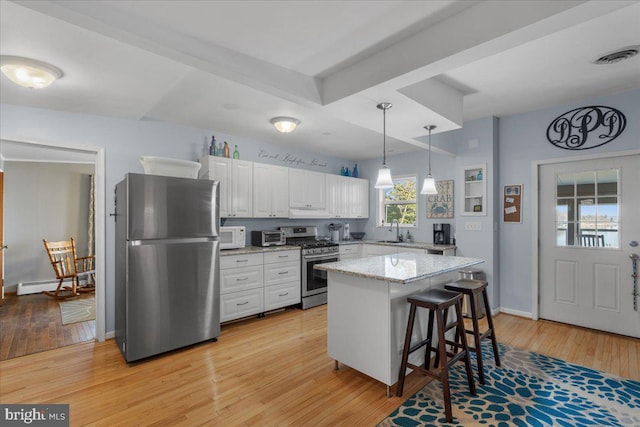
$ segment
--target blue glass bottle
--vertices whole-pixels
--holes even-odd
[[[354,166],[352,175],[353,177],[357,177],[359,176],[358,167],[356,163],[355,166]]]
[[[344,166],[342,166],[340,171],[340,175],[343,176],[345,176],[345,170]]]

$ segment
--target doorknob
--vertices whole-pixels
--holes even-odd
[[[1,247],[0,245],[0,250],[4,250],[9,248],[8,247],[7,245],[2,245]]]
[[[633,247],[637,247],[638,246],[638,242],[634,240],[629,242],[629,246]]]

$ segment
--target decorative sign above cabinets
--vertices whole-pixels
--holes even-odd
[[[626,127],[626,118],[623,113],[613,107],[599,106],[588,106],[569,111],[553,120],[547,129],[547,139],[554,145],[560,148],[570,150],[581,150],[594,148],[608,143],[620,135]]]

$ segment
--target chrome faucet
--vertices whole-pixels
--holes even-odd
[[[399,231],[399,222],[396,218],[391,221],[391,225],[389,231],[393,231],[393,224],[395,220],[396,226],[396,237],[395,241],[398,242],[402,241],[401,240],[401,237]]]

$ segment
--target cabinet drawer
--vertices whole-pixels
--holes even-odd
[[[256,314],[263,312],[263,291],[261,288],[246,291],[236,292],[224,295],[221,295],[220,304],[220,321],[223,322],[240,318]]]
[[[263,262],[263,256],[262,252],[257,254],[248,254],[240,255],[220,256],[220,267],[222,270],[232,268],[237,268],[241,267],[261,265]]]
[[[348,245],[340,245],[339,248],[339,252],[341,255],[344,254],[354,255],[362,253],[361,252],[361,244],[352,244]]]
[[[288,251],[282,251],[264,252],[264,264],[277,263],[292,261],[300,262],[300,250],[292,250]]]
[[[299,281],[296,281],[268,287],[264,288],[264,299],[265,297],[264,311],[266,311],[284,307],[291,305],[298,304],[301,302],[301,285]]]
[[[283,282],[295,281],[300,283],[300,263],[296,261],[292,262],[273,264],[265,264],[264,269],[264,282],[265,286],[269,286],[282,283]]]
[[[220,275],[220,293],[222,294],[261,287],[263,286],[263,270],[261,265],[257,266],[252,266],[244,268],[221,270]]]

